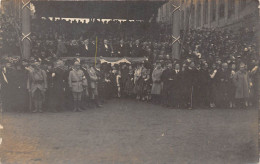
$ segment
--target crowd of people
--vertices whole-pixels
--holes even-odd
[[[117,21],[119,20],[101,21],[95,19],[88,22],[72,21],[72,22],[64,20],[37,19],[33,21],[32,31],[32,39],[34,43],[32,48],[33,54],[41,54],[43,57],[56,55],[60,57],[68,56],[93,57],[97,56],[110,57],[142,57],[151,55],[146,53],[147,51],[151,53],[154,46],[165,55],[170,54],[171,50],[171,46],[168,42],[172,39],[170,34],[169,36],[163,26],[155,22],[135,21]],[[153,41],[157,45],[152,45]]]
[[[7,55],[10,56],[20,56],[21,52],[19,41],[19,33],[18,29],[15,28],[17,24],[15,24],[14,20],[2,14],[0,14],[0,50],[1,56]]]
[[[162,31],[158,23],[140,22],[127,22],[114,21],[104,22],[92,19],[89,23],[72,22],[61,20],[52,21],[47,19],[37,19],[32,25],[32,57],[28,59],[13,60],[12,58],[2,58],[0,80],[3,105],[5,111],[30,111],[34,112],[71,110],[80,111],[92,106],[100,107],[112,98],[128,98],[161,105],[172,108],[190,109],[197,108],[245,108],[259,105],[259,82],[260,78],[259,61],[255,28],[242,28],[238,30],[220,29],[192,29],[181,32],[180,49],[181,59],[174,58],[172,54],[172,37]],[[95,63],[78,57],[146,57],[137,62],[127,63],[123,62],[115,64],[107,62],[103,63],[99,62]],[[12,39],[4,40],[5,44],[14,43],[11,45],[17,47],[15,40],[15,32],[14,28],[7,29],[12,24],[8,24],[0,27],[9,33],[4,33],[6,38],[10,37]],[[17,53],[8,45],[3,54]],[[60,58],[65,56],[73,56],[74,60]],[[10,32],[13,35],[7,36]]]
[[[252,67],[247,66],[244,62],[240,62],[238,66],[235,62],[229,63],[222,61],[217,61],[211,66],[204,60],[198,63],[193,59],[189,59],[182,62],[169,60],[163,61],[159,60],[152,64],[147,60],[140,63],[122,63],[114,65],[110,63],[89,63],[83,60],[77,59],[64,61],[60,59],[53,61],[39,61],[32,58],[28,61],[24,60],[12,65],[6,61],[2,64],[2,73],[0,77],[3,106],[4,111],[30,111],[34,112],[53,111],[53,112],[66,110],[81,111],[90,107],[100,107],[111,98],[123,98],[135,99],[138,101],[148,102],[156,104],[160,104],[166,107],[186,109],[201,108],[246,108],[257,105],[259,100],[257,95],[259,76],[259,63],[256,59],[252,61]]]

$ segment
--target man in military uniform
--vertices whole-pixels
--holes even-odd
[[[99,105],[98,90],[98,77],[96,69],[94,68],[94,64],[90,64],[90,67],[87,68],[87,72],[86,76],[88,76],[87,80],[88,78],[89,80],[90,93],[90,97],[94,102],[94,103],[97,107],[101,107],[100,103]]]
[[[47,87],[47,76],[45,71],[40,68],[40,64],[39,62],[35,62],[33,66],[34,66],[34,68],[29,74],[28,86],[27,87],[28,89],[31,94],[34,106],[34,113],[37,112],[42,112],[42,105],[45,99],[45,94]]]
[[[83,111],[80,109],[80,105],[83,89],[83,81],[85,78],[83,71],[80,68],[80,64],[77,60],[74,64],[74,68],[70,71],[68,80],[69,86],[72,92],[73,98],[73,104],[74,108],[73,111],[75,112],[79,111],[79,112]]]

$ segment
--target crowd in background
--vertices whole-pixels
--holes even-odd
[[[1,59],[1,71],[0,80],[3,104],[6,111],[21,111],[28,110],[36,112],[63,110],[81,111],[90,106],[100,107],[108,100],[112,98],[129,98],[161,105],[172,108],[192,109],[197,108],[241,108],[253,106],[257,106],[259,101],[259,61],[255,28],[242,28],[238,30],[220,29],[191,29],[181,33],[180,59],[173,58],[172,51],[172,37],[167,34],[161,35],[160,28],[155,28],[159,24],[144,22],[126,22],[112,21],[108,22],[92,21],[88,23],[70,22],[62,20],[54,21],[39,19],[32,27],[32,57],[27,60],[18,60]],[[97,56],[110,57],[147,57],[140,62],[113,64],[108,62],[96,65],[78,57],[94,57],[97,51]],[[61,59],[64,56],[75,56],[74,60]],[[14,33],[7,25],[0,29]],[[15,43],[14,39],[8,39],[5,43]]]
[[[167,34],[164,27],[155,22],[133,21],[117,21],[119,20],[102,21],[95,19],[88,22],[72,21],[72,22],[64,20],[58,20],[52,21],[48,19],[38,19],[34,21],[32,28],[32,40],[34,40],[33,49],[33,54],[40,53],[44,56],[52,56],[56,55],[60,57],[69,56],[94,57],[94,56],[113,57],[141,57],[148,56],[141,50],[150,50],[153,42],[157,43],[164,52],[166,54],[171,52],[171,45],[167,43],[171,40],[171,36]]]
[[[13,20],[1,14],[0,15],[0,50],[1,56],[7,55],[10,56],[20,56],[21,52],[19,40],[20,38],[18,37],[20,34],[17,28],[16,29],[16,25]]]

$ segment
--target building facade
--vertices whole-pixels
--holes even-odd
[[[254,26],[257,22],[259,14],[258,9],[258,4],[259,4],[258,0],[177,0],[181,7],[180,22],[181,29],[196,28],[210,28],[225,27],[229,28],[245,26]],[[157,21],[165,24],[171,27],[174,22],[172,21],[173,15],[174,6],[171,4],[176,4],[176,0],[172,0],[162,6],[158,11]]]

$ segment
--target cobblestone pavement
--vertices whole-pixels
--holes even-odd
[[[1,159],[3,164],[15,163],[20,164],[37,164],[41,163],[45,164],[146,164],[239,164],[254,163],[258,158],[257,146],[258,140],[258,114],[257,110],[252,109],[248,110],[234,109],[216,109],[212,110],[206,109],[184,110],[169,109],[154,105],[130,100],[119,100],[115,99],[110,101],[102,109],[89,109],[83,112],[75,113],[69,111],[60,113],[3,113],[3,124],[4,128],[2,132]]]

